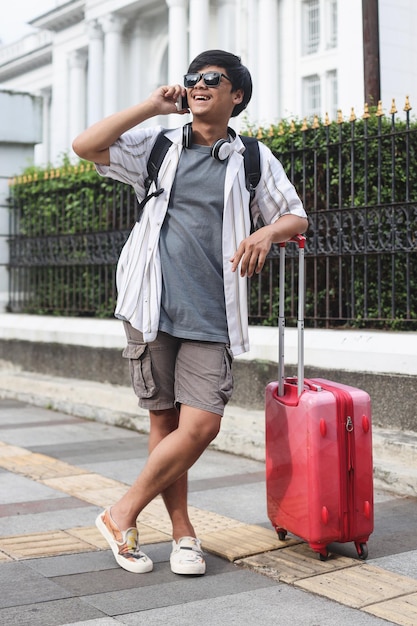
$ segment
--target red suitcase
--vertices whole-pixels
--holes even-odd
[[[354,542],[359,558],[366,559],[368,553],[367,542],[373,530],[373,479],[371,405],[369,395],[363,390],[322,379],[304,379],[303,335],[304,331],[304,237],[298,235],[297,240],[299,247],[298,356],[298,377],[288,378],[284,377],[284,325],[285,243],[280,248],[279,311],[279,358],[278,381],[267,385],[265,394],[266,432],[266,479],[268,516],[280,539],[284,539],[288,531],[309,543],[323,561],[328,555],[328,544],[335,542]]]

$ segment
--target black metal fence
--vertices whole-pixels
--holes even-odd
[[[370,116],[367,110],[358,121],[352,113],[350,121],[320,122],[281,125],[271,132],[259,130],[259,135],[279,157],[302,198],[309,215],[310,223],[306,247],[306,325],[320,327],[349,326],[377,328],[417,329],[417,265],[415,261],[417,234],[417,125],[410,120],[410,107],[406,101],[405,119],[399,119],[394,104],[388,117],[383,116],[381,107]],[[88,181],[63,175],[55,189],[48,174],[48,184],[32,178],[19,178],[11,188],[10,259],[10,311],[69,315],[112,316],[115,301],[114,270],[120,250],[136,218],[137,202],[130,187],[106,180],[98,182],[92,175]],[[278,261],[273,251],[262,273],[250,281],[249,300],[250,324],[276,324],[277,311]],[[295,251],[289,246],[287,268],[287,305],[289,323],[296,319],[297,265]],[[32,195],[27,192],[32,186],[35,190]]]

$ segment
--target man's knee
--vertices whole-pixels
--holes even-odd
[[[185,407],[183,404],[181,411],[180,426],[186,429],[190,437],[201,445],[206,446],[218,435],[220,428],[221,420],[221,416],[217,414],[190,407]]]

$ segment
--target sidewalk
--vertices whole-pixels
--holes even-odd
[[[172,574],[169,567],[170,540],[168,519],[159,498],[149,505],[139,518],[140,541],[156,564],[153,573],[134,576],[118,567],[93,523],[97,513],[121,494],[138,473],[146,458],[147,437],[132,430],[27,403],[3,395],[0,404],[0,622],[13,626],[32,626],[138,624],[149,626],[171,623],[181,626],[208,625],[334,626],[399,624],[410,626],[417,624],[417,499],[376,492],[375,531],[369,540],[369,559],[365,562],[358,560],[352,544],[331,546],[332,557],[324,563],[304,544],[294,538],[281,543],[267,520],[263,461],[208,449],[190,472],[191,516],[207,555],[207,575],[191,579]],[[123,413],[123,406],[115,406],[121,396],[102,398],[100,413]],[[66,384],[80,410],[84,404],[83,387],[79,380],[77,385]],[[21,394],[27,393],[27,378],[21,376]]]

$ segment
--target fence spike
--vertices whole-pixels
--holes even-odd
[[[368,103],[365,103],[364,106],[364,113],[362,117],[364,119],[368,119],[370,117]]]
[[[376,116],[379,117],[384,116],[383,110],[382,107],[382,102],[380,99],[378,102]]]
[[[326,112],[325,117],[324,125],[327,126],[329,126],[331,124],[328,112]]]
[[[283,121],[281,121],[279,125],[279,127],[278,134],[280,135],[284,135],[285,133]]]
[[[354,107],[351,107],[351,111],[349,121],[351,122],[355,122],[357,118],[356,117],[355,110],[354,112]]]
[[[343,110],[339,109],[337,111],[337,121],[336,119],[337,124],[342,124],[343,122],[343,118],[342,111]]]
[[[395,102],[395,98],[392,98],[392,106],[391,104],[390,114],[392,115],[397,113],[396,103]]]
[[[319,119],[317,114],[314,115],[313,125],[312,123],[312,128],[316,129],[319,128]]]
[[[297,130],[296,129],[295,125],[294,120],[291,120],[289,132],[292,133],[293,133]]]
[[[263,132],[261,127],[259,127],[257,133],[257,139],[262,139],[263,135]]]
[[[301,127],[301,131],[306,131],[308,128],[308,126],[306,117],[304,117],[302,126]]]
[[[412,107],[409,100],[409,96],[407,94],[406,98],[405,105],[403,110],[407,112],[408,111],[412,109]]]
[[[269,129],[268,136],[269,137],[273,137],[274,135],[274,126],[271,124]]]

